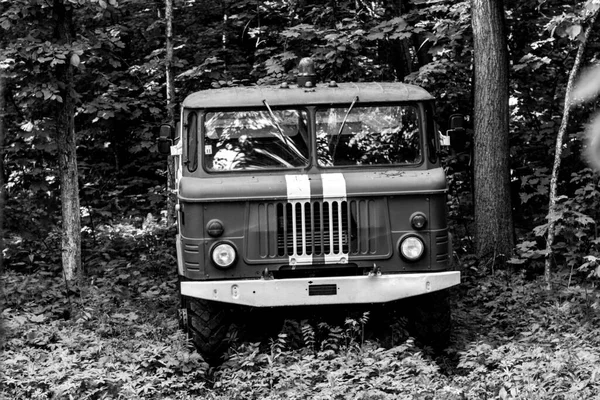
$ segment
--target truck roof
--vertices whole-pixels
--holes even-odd
[[[240,86],[206,90],[193,93],[185,98],[183,106],[189,108],[218,108],[263,107],[265,99],[270,106],[349,104],[358,96],[358,103],[420,101],[434,100],[433,96],[425,90],[417,86],[398,82],[363,82],[354,83],[319,84],[312,88],[299,87],[291,84],[287,87],[277,86]]]

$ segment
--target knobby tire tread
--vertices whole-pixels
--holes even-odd
[[[449,345],[452,326],[451,309],[448,290],[442,290],[409,299],[409,310],[411,310],[409,317],[409,329],[416,339],[423,344],[432,348],[437,352],[441,351]]]
[[[202,355],[206,362],[212,365],[219,363],[228,346],[227,337],[232,323],[231,318],[231,312],[227,305],[205,300],[192,298],[184,298],[184,305],[187,310],[188,316],[187,332],[195,346]]]

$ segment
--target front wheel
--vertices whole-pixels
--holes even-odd
[[[432,348],[438,352],[446,348],[450,342],[451,327],[452,323],[451,314],[451,309],[448,290],[442,290],[406,299],[405,306],[407,311],[408,323],[408,331],[421,343]]]
[[[183,297],[182,302],[183,309],[186,314],[183,319],[183,327],[199,352],[207,363],[214,365],[221,362],[223,354],[227,351],[229,344],[227,340],[228,335],[232,326],[232,312],[228,305],[223,303],[188,297]]]

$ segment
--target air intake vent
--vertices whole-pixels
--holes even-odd
[[[258,255],[261,259],[270,258],[293,258],[312,257],[312,261],[316,262],[315,257],[322,259],[324,263],[348,261],[348,256],[364,256],[390,253],[387,239],[386,208],[383,200],[366,199],[364,200],[330,201],[304,201],[261,203],[256,205],[256,213],[252,215],[249,226],[257,229],[251,233],[257,239]]]
[[[449,260],[449,252],[453,250],[449,248],[449,237],[447,232],[436,234],[436,250],[437,248],[436,262],[445,262]]]
[[[302,202],[278,204],[277,209],[278,228],[277,232],[278,250],[278,255],[315,255],[348,253],[349,243],[349,228],[352,224],[348,217],[347,202],[339,202],[335,201],[318,203]]]
[[[320,285],[309,285],[309,296],[318,296],[333,295],[337,295],[337,285],[333,284],[324,284]]]

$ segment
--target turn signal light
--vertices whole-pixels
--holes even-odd
[[[224,231],[224,228],[222,222],[218,220],[214,219],[208,222],[206,226],[207,233],[212,237],[218,237],[222,235]]]
[[[420,212],[417,212],[412,215],[410,219],[412,227],[416,230],[418,230],[422,229],[426,226],[427,222],[427,218],[424,213]]]

